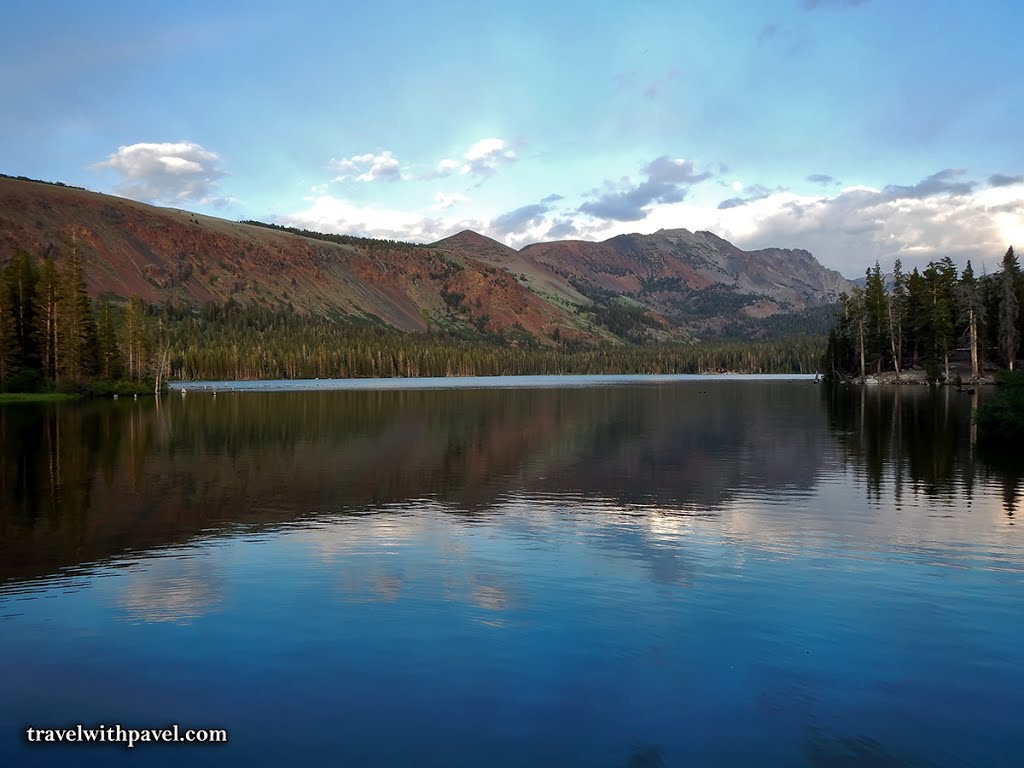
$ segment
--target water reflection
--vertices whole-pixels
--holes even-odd
[[[187,624],[206,614],[219,609],[223,600],[224,578],[215,562],[204,556],[179,557],[166,555],[147,559],[145,563],[134,567],[129,577],[121,580],[117,603],[129,620],[148,622],[165,622]]]
[[[863,477],[869,498],[892,497],[899,509],[907,493],[926,496],[939,503],[954,506],[973,504],[977,480],[998,482],[1001,486],[1003,509],[1011,523],[1017,508],[1024,463],[1024,456],[978,446],[976,428],[971,419],[982,395],[976,390],[961,392],[949,387],[822,387],[822,397],[828,408],[830,429],[841,449],[843,461]]]
[[[188,751],[194,763],[470,766],[886,765],[1010,765],[1024,747],[1017,719],[1024,702],[1024,669],[1019,660],[1024,534],[1014,523],[1021,468],[982,453],[971,433],[969,395],[920,388],[826,389],[811,384],[693,382],[579,390],[243,394],[0,409],[0,663],[7,696],[0,698],[0,725],[11,732],[25,723],[104,721],[143,726],[182,721],[232,728],[230,751]],[[99,759],[180,765],[181,750],[104,754]],[[77,764],[80,754],[58,750],[31,754],[40,764]],[[0,763],[25,764],[24,745],[0,742]]]
[[[860,477],[869,500],[895,499],[896,508],[921,495],[948,507],[971,509],[978,485],[998,484],[1007,521],[1014,521],[1024,462],[982,452],[971,438],[971,396],[945,388],[829,388],[787,383],[688,382],[684,384],[572,390],[267,393],[93,403],[76,406],[0,408],[0,579],[24,578],[248,526],[280,525],[324,515],[432,499],[469,521],[500,509],[503,498],[607,501],[633,509],[649,523],[644,542],[656,539],[659,530],[685,525],[687,516],[715,515],[746,497],[799,506],[821,490],[821,477],[838,468]],[[668,584],[686,581],[686,566],[671,554],[651,555],[653,571]],[[536,523],[524,517],[516,523],[527,529]]]

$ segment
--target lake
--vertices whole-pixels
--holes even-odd
[[[832,388],[790,379],[634,379],[435,389],[213,392],[0,409],[0,765],[149,765],[528,766],[647,768],[678,766],[1018,766],[1024,750],[1024,534],[1019,524],[1024,458],[980,449],[969,420],[978,395],[925,387]],[[133,728],[224,728],[229,744],[29,744],[24,729],[79,725]]]

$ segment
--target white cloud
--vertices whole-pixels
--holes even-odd
[[[969,192],[963,187],[922,195],[923,185],[936,177],[931,177],[913,186],[848,187],[832,195],[803,195],[781,189],[727,208],[684,202],[652,206],[642,221],[618,222],[589,218],[575,221],[579,232],[588,239],[603,239],[619,234],[677,228],[709,230],[744,248],[803,248],[811,251],[822,264],[856,278],[877,260],[888,270],[898,257],[908,270],[947,255],[962,265],[969,258],[979,272],[983,264],[992,271],[1008,245],[1024,242],[1024,183]]]
[[[354,181],[365,182],[411,180],[432,180],[458,175],[476,177],[482,181],[494,175],[500,166],[517,160],[517,155],[504,139],[497,138],[485,138],[476,142],[457,159],[443,158],[435,166],[433,170],[426,173],[416,172],[403,167],[392,151],[382,150],[376,153],[367,153],[339,159],[332,157],[328,167],[340,173],[333,181],[341,182]]]
[[[482,231],[484,224],[479,220],[429,216],[413,211],[404,211],[374,206],[360,206],[347,200],[328,195],[321,195],[315,199],[307,209],[283,216],[277,220],[281,223],[322,232],[427,243],[436,241],[467,228]]]
[[[327,195],[315,197],[308,208],[286,217],[281,221],[310,229],[430,243],[468,227],[517,248],[531,242],[568,237],[599,241],[620,234],[682,228],[711,231],[746,249],[771,247],[808,249],[825,265],[853,278],[859,276],[877,259],[887,270],[898,257],[908,270],[947,255],[962,265],[969,257],[978,271],[995,269],[1007,246],[1024,247],[1024,180],[997,186],[981,186],[944,170],[912,185],[849,186],[832,192],[807,194],[752,184],[744,186],[745,195],[724,208],[715,199],[674,199],[667,195],[646,205],[635,221],[589,215],[575,206],[556,206],[555,196],[503,211],[474,211],[473,216],[453,217],[451,208],[470,202],[458,192],[436,192],[430,209],[411,211],[360,205]],[[677,161],[662,163],[671,180],[701,178],[692,168]]]
[[[488,218],[480,218],[362,205],[327,194],[312,199],[308,208],[274,219],[279,223],[315,231],[423,243],[434,242],[466,229],[470,229],[518,248],[528,243],[544,240],[553,229],[563,236],[575,232],[569,219],[555,218],[557,210],[546,202],[529,205]],[[456,193],[438,193],[431,209],[436,212],[450,210],[457,202],[470,202],[463,195]]]
[[[498,165],[516,160],[516,153],[509,148],[504,140],[496,138],[487,138],[476,142],[465,154],[466,164],[459,170],[463,174],[469,174],[486,176],[493,174]]]
[[[362,182],[385,181],[394,181],[403,179],[403,175],[399,162],[390,151],[386,150],[375,154],[369,153],[341,159],[332,159],[329,166],[341,173],[334,181],[349,181],[354,179]]]
[[[991,268],[1006,249],[1008,233],[988,210],[984,194],[891,198],[886,192],[860,188],[849,188],[831,197],[812,198],[778,195],[754,203],[751,222],[735,222],[750,228],[750,234],[739,238],[744,244],[760,247],[771,245],[807,248],[821,261],[849,276],[860,276],[876,259],[887,268],[899,257],[908,269],[948,255],[961,264],[972,258],[976,268],[985,263]],[[1017,190],[1017,202],[1024,207],[1023,187]],[[734,212],[738,221],[743,217],[742,208]]]
[[[441,177],[449,176],[460,167],[460,163],[457,161],[449,159],[443,159],[437,164],[436,171],[436,176]]]
[[[110,169],[122,177],[115,189],[119,195],[146,202],[172,205],[194,203],[219,207],[232,201],[220,194],[217,180],[225,175],[218,155],[193,142],[165,142],[161,143],[139,143],[120,147],[103,161],[94,165],[93,169]]]
[[[485,179],[494,175],[499,167],[516,160],[517,156],[505,140],[498,138],[484,138],[475,143],[463,154],[461,162],[448,158],[442,159],[437,165],[434,177],[445,177],[457,172],[461,175],[468,176],[474,176]]]
[[[457,192],[450,193],[442,192],[437,192],[434,197],[435,205],[432,207],[437,210],[442,210],[451,208],[458,204],[469,202],[469,198]]]

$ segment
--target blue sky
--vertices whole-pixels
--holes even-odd
[[[566,237],[589,239],[668,228],[709,229],[745,247],[805,247],[827,265],[855,277],[878,258],[888,270],[896,256],[912,266],[946,255],[994,267],[1009,244],[1024,248],[1024,87],[1018,40],[1024,14],[1017,2],[929,2],[914,0],[778,0],[759,2],[520,2],[498,6],[473,2],[110,3],[32,3],[15,0],[4,5],[5,44],[0,50],[0,172],[72,183],[101,191],[235,219],[256,218],[339,232],[430,241],[469,227],[513,245]]]

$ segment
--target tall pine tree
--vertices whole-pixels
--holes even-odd
[[[962,319],[966,325],[971,363],[971,381],[977,381],[982,374],[979,353],[979,325],[983,322],[985,308],[981,290],[975,277],[969,260],[962,274],[958,289],[958,296],[962,314]]]
[[[22,250],[17,250],[6,271],[14,319],[18,353],[17,366],[24,368],[36,368],[39,363],[37,342],[35,309],[36,287],[39,277],[38,269],[29,254]]]
[[[1000,276],[998,333],[998,345],[1004,362],[1012,372],[1014,368],[1021,339],[1021,322],[1020,311],[1024,290],[1024,279],[1012,245],[1004,256],[1002,263],[1002,272]]]
[[[93,332],[90,304],[85,285],[81,257],[76,243],[72,242],[67,255],[57,271],[57,290],[58,312],[56,333],[58,341],[55,357],[57,378],[80,383],[91,371],[91,352]]]
[[[122,330],[122,345],[127,374],[130,379],[137,381],[142,379],[146,364],[147,340],[146,325],[142,301],[137,297],[131,297],[127,303]]]
[[[888,297],[887,303],[891,349],[892,358],[897,380],[899,380],[900,372],[903,362],[903,331],[907,308],[907,278],[903,271],[900,259],[896,259],[893,270],[893,281],[891,293]]]
[[[111,381],[120,378],[122,371],[122,365],[120,351],[118,347],[116,329],[113,311],[109,301],[104,299],[99,301],[96,310],[96,374],[103,380]]]
[[[20,356],[18,345],[15,317],[13,303],[13,298],[9,289],[7,274],[5,270],[0,270],[0,391],[6,391],[8,380],[17,369]]]
[[[51,257],[47,255],[43,260],[35,287],[34,314],[36,329],[35,337],[38,344],[40,372],[45,379],[55,380],[57,373],[57,359],[60,352],[60,342],[58,333],[59,321],[59,283],[57,270]]]
[[[875,266],[866,272],[865,285],[863,296],[863,305],[866,338],[865,342],[868,360],[876,373],[880,373],[884,359],[890,352],[889,322],[886,295],[885,281],[877,260]]]
[[[957,274],[955,265],[948,256],[937,262],[929,263],[924,275],[927,284],[929,304],[924,326],[928,345],[928,357],[926,361],[930,379],[936,379],[940,360],[943,365],[945,379],[949,380],[949,355],[955,344],[955,329],[956,307],[955,295]]]

